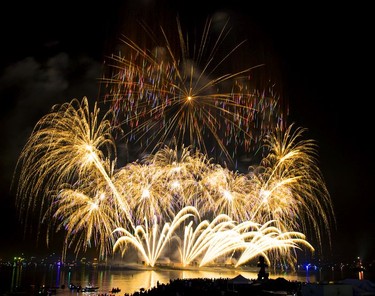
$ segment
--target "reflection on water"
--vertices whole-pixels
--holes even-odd
[[[32,286],[37,288],[45,286],[57,288],[57,295],[68,295],[77,294],[68,289],[70,284],[83,287],[90,284],[99,287],[98,293],[108,293],[113,288],[118,288],[122,290],[118,295],[130,294],[140,290],[141,288],[148,289],[154,287],[159,283],[168,283],[171,279],[208,278],[233,278],[239,274],[250,279],[255,279],[257,276],[257,270],[212,269],[198,270],[179,270],[169,269],[147,270],[116,270],[81,267],[79,268],[64,268],[60,266],[46,267],[24,266],[18,266],[10,267],[0,266],[0,292],[13,291],[18,291]],[[348,278],[366,278],[366,273],[362,273],[357,275],[342,271],[329,271],[317,270],[319,271],[301,272],[274,273],[270,270],[270,278],[275,279],[281,277],[291,281],[309,282],[336,281]]]

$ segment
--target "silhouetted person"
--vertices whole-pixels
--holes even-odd
[[[265,262],[265,260],[263,256],[259,256],[259,260],[257,266],[261,268],[260,269],[258,275],[258,280],[268,279],[269,275],[270,274],[266,272],[266,267],[268,267],[268,266]]]

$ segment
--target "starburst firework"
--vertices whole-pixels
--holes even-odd
[[[144,48],[129,38],[123,37],[123,49],[121,54],[112,56],[109,62],[114,71],[111,77],[102,80],[110,88],[106,98],[116,114],[115,122],[124,127],[127,140],[132,143],[137,143],[146,151],[154,152],[155,145],[159,143],[168,144],[173,139],[180,145],[196,147],[206,155],[213,154],[230,162],[240,153],[250,152],[263,136],[279,124],[284,124],[282,109],[278,99],[271,89],[267,91],[259,91],[252,86],[252,71],[261,65],[241,69],[233,73],[225,72],[217,75],[218,69],[231,61],[244,42],[227,51],[223,56],[222,44],[230,31],[225,24],[211,47],[211,21],[207,21],[200,43],[192,52],[178,22],[179,48],[170,43],[165,32],[161,29],[164,40],[163,44],[155,44],[152,49]]]

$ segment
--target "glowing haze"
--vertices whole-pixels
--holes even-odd
[[[234,73],[225,73],[215,76],[215,70],[234,54],[239,44],[217,62],[214,56],[227,33],[225,25],[208,56],[206,49],[210,25],[208,21],[198,52],[191,57],[179,26],[180,49],[176,51],[165,35],[164,46],[144,48],[129,39],[124,39],[124,53],[111,58],[112,77],[102,79],[109,89],[102,104],[110,107],[103,113],[97,101],[91,108],[87,98],[73,100],[56,106],[38,121],[22,151],[17,164],[17,203],[20,214],[26,224],[32,215],[38,214],[40,223],[49,225],[49,231],[62,231],[65,236],[63,250],[64,255],[71,249],[77,254],[91,247],[97,248],[102,259],[120,250],[124,254],[135,250],[142,261],[153,268],[161,258],[171,258],[183,267],[191,265],[201,266],[230,261],[235,267],[245,264],[261,254],[269,261],[295,263],[297,249],[306,248],[311,251],[315,249],[306,239],[305,233],[312,232],[319,243],[324,230],[329,237],[329,227],[333,213],[330,197],[317,164],[317,148],[314,141],[303,139],[304,128],[286,125],[277,99],[252,87],[250,76],[253,66]],[[244,173],[223,165],[222,159],[234,164],[239,153],[250,153],[256,150],[262,151],[260,162],[252,164]],[[123,166],[119,165],[117,149],[118,142],[142,149],[143,156]],[[177,248],[178,255],[170,253]]]

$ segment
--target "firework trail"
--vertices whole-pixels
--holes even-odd
[[[99,110],[95,104],[93,112],[89,112],[87,101],[85,97],[80,104],[74,100],[57,108],[39,121],[19,159],[21,181],[17,192],[20,211],[34,211],[38,209],[42,222],[48,222],[51,229],[57,224],[57,230],[65,229],[66,235],[64,252],[75,244],[75,252],[83,251],[93,245],[99,247],[101,256],[106,256],[114,245],[118,248],[117,236],[111,234],[113,229],[123,229],[126,238],[119,239],[131,243],[139,249],[144,248],[142,241],[147,242],[147,252],[142,250],[148,264],[154,266],[167,241],[173,237],[181,237],[176,228],[181,224],[179,213],[186,207],[193,208],[203,219],[214,219],[209,223],[203,221],[194,232],[190,223],[185,230],[181,259],[184,266],[202,254],[200,265],[204,265],[231,251],[247,249],[245,236],[237,228],[223,229],[234,223],[244,226],[254,222],[266,225],[271,221],[276,221],[272,229],[276,229],[283,235],[297,229],[306,229],[311,222],[314,231],[320,236],[314,217],[319,214],[323,222],[329,222],[330,207],[329,198],[314,158],[314,144],[310,141],[299,141],[302,131],[298,128],[294,135],[290,126],[282,138],[277,132],[269,137],[269,153],[256,171],[253,167],[248,174],[235,173],[213,162],[202,153],[189,147],[164,147],[154,154],[120,168],[116,168],[115,150],[107,113],[102,121],[98,121]],[[291,244],[265,244],[260,239],[256,250],[264,252],[270,249],[276,252],[276,261],[281,255],[289,262],[293,261],[295,245]],[[245,251],[239,262],[243,263],[257,255],[252,247],[251,251]],[[158,225],[164,225],[161,236],[163,241],[155,245]],[[154,231],[149,235],[149,227],[152,223]],[[223,215],[231,220],[224,223]],[[141,221],[146,223],[145,229]]]

